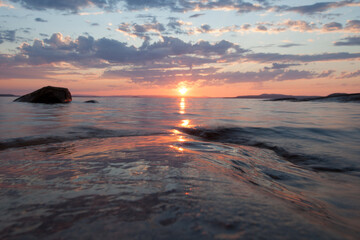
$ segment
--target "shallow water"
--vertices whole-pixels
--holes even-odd
[[[71,104],[57,105],[13,103],[11,98],[0,98],[1,120],[0,149],[0,177],[1,181],[0,212],[2,216],[0,224],[0,237],[6,239],[49,239],[88,238],[179,239],[197,238],[202,239],[266,239],[270,236],[277,239],[357,239],[360,235],[360,148],[360,105],[355,103],[270,102],[243,99],[145,98],[97,98],[98,104],[83,103],[88,98],[75,98]]]

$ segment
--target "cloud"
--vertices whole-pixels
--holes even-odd
[[[262,25],[258,25],[255,30],[256,31],[262,32],[263,31],[267,31],[268,30],[266,26]]]
[[[189,16],[189,18],[196,18],[204,15],[206,14],[196,14]]]
[[[0,1],[0,7],[13,8],[15,7],[11,5],[6,3],[3,3],[3,1]]]
[[[360,6],[360,3],[356,1],[352,0],[343,0],[345,1],[333,2],[321,2],[309,5],[306,5],[294,7],[289,7],[285,8],[285,11],[289,11],[296,12],[301,14],[305,14],[310,15],[325,12],[331,9],[343,7],[356,6]]]
[[[98,12],[82,12],[78,13],[78,15],[82,16],[97,15],[101,15],[105,13],[102,11]]]
[[[231,83],[252,82],[278,81],[298,80],[301,79],[311,79],[318,78],[319,74],[315,72],[284,69],[277,69],[273,70],[267,69],[258,71],[240,72],[226,72],[216,73],[208,77],[213,81],[218,81],[221,83]]]
[[[182,26],[187,26],[191,24],[183,21],[173,17],[170,17],[169,19],[169,23],[167,25],[167,31],[171,31],[175,33],[176,34],[189,34],[186,30],[182,30]]]
[[[293,21],[295,20],[287,20],[282,23],[278,24],[278,27],[283,27],[287,29],[289,29],[293,31],[305,32],[309,31],[313,31],[317,29],[316,25],[314,23],[310,23],[305,21],[299,20]]]
[[[52,67],[64,65],[63,71],[68,71],[69,67],[77,69],[98,69],[97,71],[103,70],[102,78],[127,79],[134,83],[139,83],[153,85],[173,85],[183,80],[206,84],[215,84],[245,82],[281,81],[329,77],[334,72],[330,70],[319,73],[312,71],[290,69],[306,62],[355,59],[360,58],[360,53],[329,53],[309,55],[298,55],[270,53],[254,53],[242,48],[238,45],[225,40],[217,42],[199,41],[194,43],[171,37],[164,37],[160,40],[152,43],[146,41],[139,47],[132,46],[118,40],[106,38],[95,39],[91,36],[80,36],[75,39],[64,36],[60,33],[55,33],[51,37],[41,40],[35,39],[32,44],[24,43],[18,48],[19,52],[15,54],[0,55],[0,69],[6,69],[6,78],[20,78],[25,71],[30,69],[43,69],[40,73],[45,76],[51,76],[51,72],[45,72],[46,66]],[[270,63],[272,67],[265,67],[259,71],[236,72],[223,72],[223,63],[240,64],[242,62]],[[57,68],[57,72],[62,71]]]
[[[360,44],[360,36],[355,36],[351,37],[347,37],[342,39],[344,41],[339,41],[334,43],[335,46],[359,46]]]
[[[325,32],[336,31],[343,29],[343,28],[342,24],[335,22],[330,22],[332,23],[328,23],[323,25],[323,29]]]
[[[219,63],[245,61],[263,63],[282,63],[291,64],[295,62],[301,63],[323,61],[331,61],[357,59],[360,58],[360,53],[347,53],[347,52],[306,55],[267,53],[254,53],[242,48],[238,45],[225,40],[214,43],[206,41],[201,41],[194,43],[188,43],[177,38],[169,37],[163,37],[162,40],[152,43],[146,42],[140,47],[129,46],[125,43],[113,39],[101,38],[96,40],[90,36],[81,36],[74,40],[59,33],[55,33],[49,38],[42,40],[34,40],[32,45],[25,43],[20,46],[20,55],[27,59],[28,64],[36,65],[43,64],[47,64],[61,61],[88,67],[101,67],[114,64],[127,64],[140,65],[149,62],[157,61],[164,64],[171,62],[180,67],[202,65],[208,63]]]
[[[205,41],[200,41],[196,43],[187,43],[177,38],[165,37],[160,41],[152,43],[145,43],[139,47],[129,46],[125,43],[113,39],[101,38],[96,40],[90,36],[81,36],[74,40],[69,37],[65,37],[60,33],[55,33],[49,38],[42,40],[34,40],[33,44],[24,43],[19,47],[20,53],[15,56],[25,58],[28,65],[35,65],[48,64],[62,62],[67,62],[77,66],[90,67],[102,67],[120,64],[127,64],[140,65],[149,62],[158,61],[161,63],[171,62],[177,66],[186,67],[199,64],[234,61],[234,59],[238,59],[246,50],[242,49],[237,45],[224,40],[216,43],[212,43]]]
[[[333,75],[334,72],[335,74],[335,70],[328,70],[324,71],[316,77],[321,78],[323,78],[328,77]]]
[[[339,78],[350,78],[359,77],[360,75],[360,70],[357,70],[357,71],[349,73],[343,72]]]
[[[344,33],[348,32],[352,33],[356,33],[360,32],[360,20],[348,20],[344,27],[341,23],[336,22],[332,22],[324,24],[319,26],[313,22],[309,22],[301,20],[286,20],[278,23],[263,22],[257,23],[253,26],[249,24],[244,24],[241,26],[235,25],[218,28],[212,28],[209,24],[204,24],[199,27],[187,27],[185,31],[181,28],[185,25],[183,24],[178,24],[175,22],[172,23],[176,26],[177,33],[182,34],[192,35],[197,34],[210,34],[219,35],[231,32],[232,33],[256,32],[265,33],[276,33],[288,31],[301,32],[318,32],[325,33],[340,32]],[[293,46],[297,46],[295,45],[289,45],[288,47]],[[170,26],[170,23],[167,25]]]
[[[304,63],[308,62],[331,61],[358,59],[360,58],[360,53],[353,53],[341,52],[339,53],[328,53],[308,55],[305,54],[303,55],[281,54],[277,53],[251,53],[244,56],[247,60],[248,61],[263,63],[274,62],[304,62]]]
[[[276,63],[272,63],[272,67],[268,68],[270,67],[266,67],[263,69],[279,69],[288,68],[294,66],[300,66],[300,64],[292,64]]]
[[[9,0],[12,2],[19,3],[24,7],[28,9],[35,10],[43,10],[50,9],[63,10],[75,12],[82,8],[87,7],[94,5],[101,8],[110,7],[114,1],[108,0],[74,0],[70,1],[58,0],[50,0],[52,1],[44,0]]]
[[[34,10],[40,10],[55,9],[61,11],[67,11],[73,13],[77,13],[82,9],[95,6],[102,9],[113,11],[119,10],[119,8],[123,8],[127,10],[142,10],[155,8],[158,9],[167,9],[173,12],[184,12],[208,10],[231,10],[242,14],[261,11],[273,11],[281,13],[284,12],[293,12],[310,15],[323,13],[331,9],[345,7],[360,6],[360,2],[353,0],[346,0],[335,2],[320,2],[309,5],[296,6],[280,5],[280,6],[269,4],[276,1],[254,0],[255,2],[240,0],[221,0],[203,1],[181,0],[153,0],[149,1],[141,0],[74,0],[70,1],[58,0],[10,0],[8,1],[21,4],[23,7]],[[198,13],[190,16],[190,18],[200,17],[203,14]],[[0,3],[0,7],[5,5]]]
[[[257,11],[266,10],[266,1],[257,1],[258,3],[254,4],[250,2],[231,0],[203,1],[179,0],[167,1],[169,0],[153,0],[149,1],[139,0],[75,0],[71,1],[57,0],[9,0],[16,3],[20,3],[23,7],[34,10],[39,10],[54,9],[63,11],[78,12],[79,10],[87,7],[96,6],[100,8],[111,10],[117,9],[119,4],[129,10],[141,10],[153,8],[166,8],[174,12],[185,12],[197,10],[233,10],[242,13]],[[191,15],[195,17],[201,16],[198,14]]]
[[[346,24],[345,29],[346,30],[349,32],[353,32],[358,33],[360,32],[360,20],[348,20]]]
[[[278,47],[287,48],[297,46],[303,46],[303,44],[292,43],[288,43],[286,44],[278,45]]]
[[[34,20],[37,22],[48,22],[48,21],[41,18],[35,18]]]
[[[116,70],[109,70],[105,71],[103,77],[110,78],[116,78],[123,77],[130,79],[134,83],[140,84],[161,85],[174,85],[181,81],[185,79],[189,82],[195,82],[199,80],[216,72],[218,70],[215,68],[209,68],[191,69],[193,70],[185,69],[164,69],[154,68],[147,66],[132,68],[128,69]]]
[[[135,24],[124,23],[120,24],[117,30],[118,31],[130,36],[134,37],[138,37],[146,41],[149,41],[151,36],[154,34],[158,35],[162,35],[160,33],[164,32],[166,29],[164,25],[158,22],[155,21],[151,23],[139,24],[133,23]]]
[[[6,41],[13,42],[15,41],[15,37],[16,31],[14,30],[0,30],[0,44],[1,44]]]
[[[335,22],[331,22],[323,25],[322,29],[320,30],[323,32],[344,32],[359,33],[360,31],[360,20],[348,20],[345,25],[345,28],[341,23]]]
[[[187,69],[167,69],[149,68],[145,65],[144,67],[124,69],[120,70],[109,70],[105,71],[103,77],[110,78],[129,78],[133,83],[150,84],[161,85],[176,84],[181,81],[194,82],[200,83],[203,85],[215,85],[229,83],[257,82],[274,81],[281,81],[305,79],[313,79],[322,77],[322,73],[319,74],[315,72],[284,69],[265,69],[257,71],[239,72],[223,72],[218,68],[211,67],[207,68]]]

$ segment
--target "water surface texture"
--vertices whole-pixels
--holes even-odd
[[[360,103],[290,102],[270,102],[258,100],[236,99],[177,98],[95,98],[99,103],[84,103],[88,98],[75,98],[71,104],[37,104],[12,102],[13,98],[4,96],[0,101],[1,114],[0,143],[0,239],[270,239],[359,239],[360,232]]]

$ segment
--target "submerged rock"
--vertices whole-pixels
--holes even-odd
[[[72,101],[72,97],[70,91],[66,88],[47,86],[28,94],[22,96],[14,100],[14,102],[20,102],[41,103],[45,103],[49,104],[60,103],[68,103]]]
[[[94,100],[89,100],[87,101],[83,102],[85,103],[98,103],[98,101]]]

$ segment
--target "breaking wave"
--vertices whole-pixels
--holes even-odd
[[[360,144],[360,137],[358,139],[345,139],[350,137],[347,131],[352,131],[352,137],[354,131],[358,131],[360,135],[360,129],[343,130],[335,129],[303,128],[279,127],[268,128],[252,127],[196,127],[192,128],[179,128],[178,130],[190,135],[209,141],[235,144],[249,146],[271,150],[284,159],[294,164],[310,168],[315,171],[340,172],[345,172],[354,174],[360,176],[360,168],[352,160],[360,154],[358,148],[345,143],[352,142],[352,144]],[[343,145],[339,145],[338,142],[343,142]]]
[[[67,141],[73,141],[85,139],[98,138],[124,137],[139,136],[146,136],[163,134],[165,133],[152,131],[142,130],[116,130],[84,126],[78,126],[76,127],[72,127],[62,134],[56,135],[27,136],[25,137],[13,138],[2,140],[0,143],[0,151],[5,149],[12,148],[25,147],[38,145],[55,143],[59,143]]]

